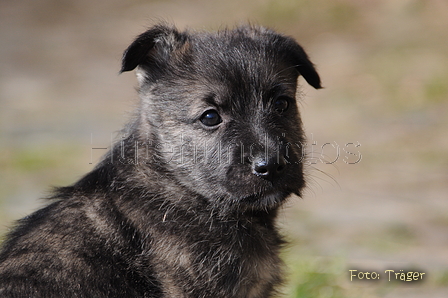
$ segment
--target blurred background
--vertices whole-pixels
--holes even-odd
[[[137,103],[136,80],[133,73],[118,74],[122,52],[138,34],[159,20],[167,20],[181,29],[215,30],[248,22],[266,25],[294,37],[304,46],[319,70],[325,89],[317,91],[303,83],[301,109],[311,153],[307,166],[309,186],[303,199],[293,197],[284,209],[280,224],[290,243],[283,256],[289,267],[288,281],[284,289],[286,297],[447,297],[448,289],[448,26],[448,2],[443,0],[380,0],[376,1],[344,0],[282,0],[217,1],[193,0],[175,1],[1,0],[0,5],[0,234],[2,238],[14,221],[43,206],[51,187],[70,184],[92,168],[106,150],[111,143]],[[423,282],[388,282],[384,270],[425,272]],[[350,281],[350,270],[380,272],[380,281]]]

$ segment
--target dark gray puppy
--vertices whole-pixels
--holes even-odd
[[[21,220],[5,241],[0,257],[0,297],[271,297],[281,280],[282,271],[279,250],[284,242],[277,232],[275,221],[278,209],[288,196],[294,193],[300,196],[304,184],[303,167],[304,135],[295,97],[298,76],[302,75],[310,85],[320,89],[320,78],[304,51],[293,39],[261,27],[245,26],[213,33],[180,32],[170,26],[158,25],[141,34],[123,54],[122,72],[137,69],[141,102],[135,118],[126,129],[126,135],[93,170],[72,186],[56,189],[51,204]]]

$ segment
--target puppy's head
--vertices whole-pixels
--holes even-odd
[[[176,184],[198,194],[219,208],[244,208],[253,210],[275,208],[291,193],[299,194],[304,185],[303,170],[303,152],[304,140],[301,122],[296,100],[297,79],[300,74],[313,87],[320,88],[320,78],[303,49],[293,39],[263,28],[246,26],[214,33],[199,33],[181,32],[169,26],[158,25],[140,35],[123,54],[122,73],[136,68],[140,87],[139,91],[142,99],[138,129],[141,135],[151,135],[153,160],[175,179]]]

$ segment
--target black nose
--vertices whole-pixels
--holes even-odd
[[[253,173],[258,176],[259,176],[268,180],[272,180],[277,177],[281,175],[281,173],[285,170],[286,166],[286,159],[282,156],[274,156],[268,159],[261,158],[255,159],[252,163]]]

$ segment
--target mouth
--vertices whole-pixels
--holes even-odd
[[[290,174],[274,181],[269,181],[254,175],[243,177],[246,178],[233,183],[229,186],[226,186],[226,190],[232,199],[233,203],[231,204],[237,204],[250,209],[269,209],[279,207],[290,195],[295,194],[300,196],[300,192],[303,186],[302,178]]]
[[[246,205],[251,206],[255,208],[272,208],[278,206],[292,193],[283,191],[270,191],[268,192],[258,193],[254,194],[238,199],[239,202]]]

